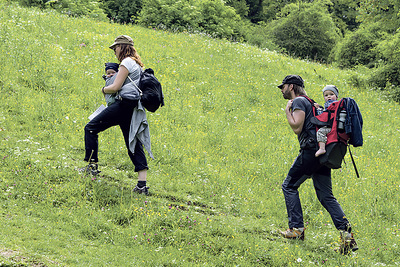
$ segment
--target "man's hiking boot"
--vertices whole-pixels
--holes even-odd
[[[97,176],[101,171],[98,170],[98,164],[96,163],[89,163],[88,165],[84,167],[79,169],[79,172],[86,174],[91,174],[89,175]]]
[[[340,247],[338,251],[343,255],[347,255],[348,254],[352,251],[354,251],[358,250],[358,246],[353,236],[353,234],[343,230],[341,231],[340,232],[340,238],[341,242]]]
[[[304,234],[305,228],[290,228],[285,231],[279,231],[282,236],[289,239],[297,239],[304,240]]]
[[[145,195],[149,195],[149,190],[148,192],[149,187],[144,186],[140,188],[136,185],[134,189],[133,190],[134,193],[143,194]]]

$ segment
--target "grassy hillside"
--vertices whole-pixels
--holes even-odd
[[[345,266],[400,265],[399,162],[399,105],[380,98],[376,92],[351,86],[349,81],[354,73],[315,63],[289,58],[270,51],[263,51],[250,46],[211,39],[197,35],[174,34],[131,26],[124,26],[68,17],[51,12],[20,8],[0,1],[0,164],[0,266],[233,266],[288,266],[306,266],[310,265]],[[280,187],[299,149],[297,139],[289,127],[283,109],[287,104],[276,87],[287,74],[299,74],[305,79],[307,93],[318,102],[323,102],[321,90],[326,84],[336,84],[342,97],[352,97],[359,103],[364,119],[364,147],[352,149],[362,178],[356,178],[349,156],[343,169],[333,171],[334,192],[353,226],[361,250],[345,258],[333,251],[340,238],[328,214],[317,200],[310,179],[300,189],[307,229],[305,242],[285,240],[276,235],[276,230],[287,228],[287,218],[283,196]],[[146,67],[152,67],[164,88],[166,106],[155,113],[149,113],[154,160],[150,160],[149,183],[152,196],[133,195],[132,190],[136,183],[136,176],[125,150],[120,130],[114,127],[99,135],[101,176],[96,179],[80,175],[75,169],[84,165],[83,128],[88,121],[87,117],[104,101],[100,91],[105,62],[117,62],[109,46],[120,33],[132,36]]]

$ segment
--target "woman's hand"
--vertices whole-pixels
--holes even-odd
[[[119,70],[115,79],[114,83],[108,86],[103,88],[102,91],[104,93],[108,93],[110,94],[115,93],[120,90],[122,86],[129,74],[129,72],[126,68],[125,66],[121,65],[119,68]]]

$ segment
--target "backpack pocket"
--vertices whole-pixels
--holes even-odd
[[[333,169],[337,169],[341,168],[341,164],[347,151],[347,147],[344,143],[340,142],[334,142],[336,143],[331,143],[326,146],[326,153],[320,156],[319,157],[320,164],[327,166],[329,168]]]

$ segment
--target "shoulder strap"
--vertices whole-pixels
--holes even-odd
[[[133,84],[139,92],[140,96],[144,95],[143,94],[141,90],[137,85],[132,79],[129,75],[127,76],[129,79]]]
[[[309,101],[312,107],[314,117],[315,116],[317,115],[317,109],[314,104],[317,103],[312,99],[310,98],[306,95],[300,95],[300,97],[303,97]]]

